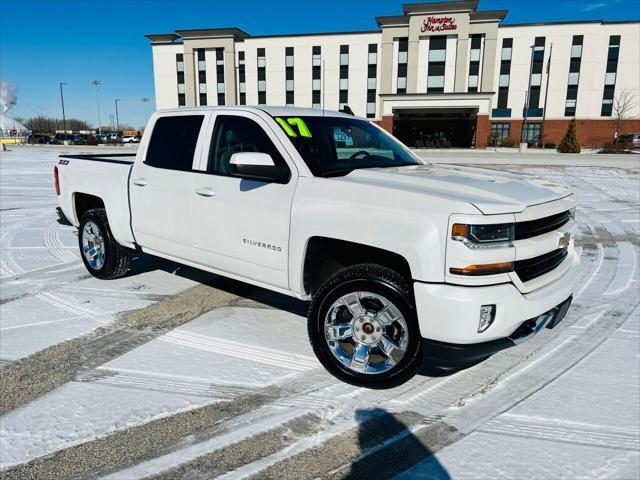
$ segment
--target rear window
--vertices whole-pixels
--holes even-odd
[[[197,142],[204,116],[200,115],[182,115],[170,117],[160,117],[155,124],[144,163],[152,167],[184,171],[191,171]]]

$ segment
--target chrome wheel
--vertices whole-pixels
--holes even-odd
[[[405,355],[409,341],[409,333],[406,321],[400,310],[386,298],[380,295],[368,292],[352,292],[341,297],[333,303],[326,314],[324,330],[326,341],[332,353],[344,366],[358,373],[377,374],[388,371],[400,362]]]
[[[105,260],[105,244],[103,234],[99,227],[92,221],[88,221],[84,226],[82,233],[82,248],[85,259],[92,269],[99,270],[103,267]]]

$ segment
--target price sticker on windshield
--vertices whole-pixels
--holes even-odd
[[[353,140],[352,133],[350,128],[342,127],[335,127],[334,130],[334,140],[337,142],[341,142],[348,146],[353,146]]]

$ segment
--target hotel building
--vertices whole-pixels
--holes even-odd
[[[479,0],[403,4],[401,15],[375,18],[379,28],[369,31],[251,35],[239,28],[214,28],[145,35],[151,41],[157,109],[219,105],[287,105],[338,110],[347,106],[358,116],[372,119],[410,146],[438,138],[448,140],[453,146],[485,148],[489,141],[499,145],[506,137],[537,143],[559,143],[571,118],[577,118],[579,140],[583,146],[599,146],[614,139],[615,133],[640,132],[640,21],[580,21],[516,24],[506,22],[507,10],[478,10]],[[616,103],[625,91],[630,97],[631,109],[617,122]]]

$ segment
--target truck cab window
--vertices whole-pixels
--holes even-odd
[[[231,175],[229,164],[232,154],[242,152],[257,152],[269,154],[273,160],[276,166],[286,166],[286,163],[273,143],[269,138],[261,126],[249,118],[238,116],[219,115],[216,119],[215,129],[212,142],[207,169],[207,172],[227,176]]]
[[[155,124],[144,163],[152,167],[184,171],[191,171],[198,137],[204,117],[200,115],[177,115],[179,116],[163,117],[159,118]]]

